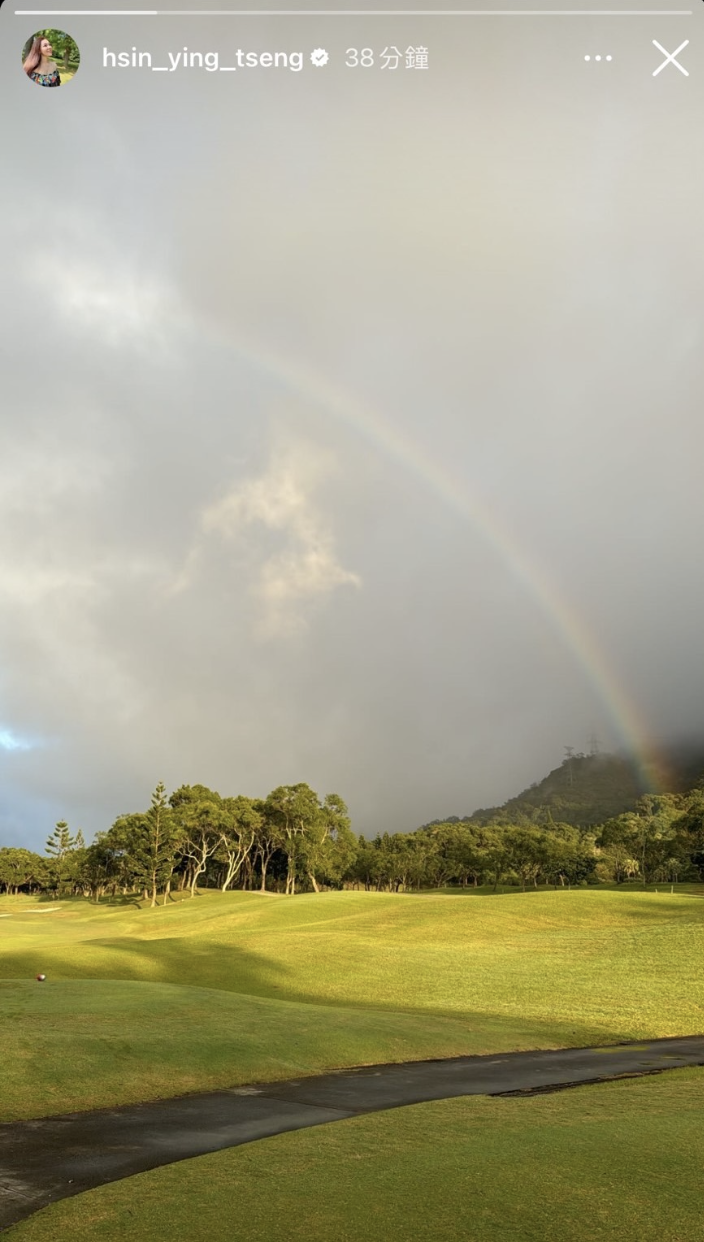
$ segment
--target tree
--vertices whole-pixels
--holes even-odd
[[[104,861],[115,889],[119,886],[124,892],[132,891],[141,883],[146,898],[150,895],[142,877],[143,867],[142,862],[138,858],[141,848],[141,838],[145,830],[144,813],[140,812],[120,815],[105,834],[99,834],[89,851],[100,845],[105,852]],[[96,862],[95,854],[89,853],[90,866]]]
[[[622,842],[614,842],[610,845],[597,847],[598,860],[597,865],[597,875],[600,880],[608,881],[614,880],[618,885],[632,873],[631,868],[632,861],[631,852],[626,844]]]
[[[633,833],[639,848],[639,867],[644,887],[652,873],[664,857],[671,853],[670,845],[675,835],[674,824],[681,814],[682,807],[680,798],[676,795],[666,794],[662,795],[647,795],[640,799],[636,806],[636,815],[632,817]]]
[[[256,800],[255,806],[259,815],[259,823],[254,832],[253,851],[254,861],[258,863],[260,868],[260,891],[265,893],[268,867],[276,851],[281,848],[281,837],[278,829],[276,817],[265,800]]]
[[[576,883],[594,873],[596,868],[596,854],[593,835],[580,833],[571,824],[554,824],[545,832],[542,849],[542,859],[541,870],[547,880],[564,887],[565,882]]]
[[[48,854],[59,863],[74,847],[77,841],[71,836],[68,824],[62,820],[57,822],[53,834],[46,840],[46,849]]]
[[[700,878],[704,878],[704,789],[699,787],[691,792],[684,801],[683,813],[673,823],[673,829],[676,854],[689,866],[695,868]]]
[[[98,833],[94,842],[86,848],[83,866],[83,878],[93,899],[97,902],[111,887],[114,892],[125,879],[124,868],[125,858],[122,850],[109,829],[107,833]]]
[[[263,816],[254,800],[240,795],[233,798],[226,798],[221,801],[223,814],[219,836],[219,841],[215,854],[215,859],[225,863],[225,874],[221,888],[224,893],[238,874],[245,860],[249,857],[253,847],[256,835],[263,822]]]
[[[156,907],[158,890],[164,889],[164,905],[167,899],[179,844],[179,829],[169,805],[164,784],[159,782],[151,798],[151,807],[146,813],[132,817],[132,828],[130,850],[136,880],[144,887],[152,907]]]
[[[493,824],[490,830],[486,832],[484,842],[484,851],[487,862],[487,869],[489,876],[493,878],[493,891],[496,892],[510,865],[510,858],[505,839],[505,827],[499,824]]]
[[[190,860],[190,895],[194,898],[199,877],[206,871],[209,859],[214,855],[221,844],[221,836],[227,825],[227,816],[223,806],[223,801],[219,794],[202,785],[181,787],[171,795],[170,804],[174,812],[174,822],[178,825],[181,853]]]
[[[342,798],[336,794],[328,794],[318,809],[317,815],[311,814],[306,828],[302,835],[300,852],[303,865],[315,892],[319,891],[319,880],[338,884],[351,865],[356,852],[356,841],[351,831],[348,810]]]
[[[349,871],[350,879],[356,883],[363,883],[366,891],[378,884],[379,872],[378,861],[378,852],[373,843],[367,842],[362,834],[357,839],[355,857]]]
[[[286,856],[287,864],[286,886],[285,893],[294,896],[297,872],[300,860],[304,856],[303,841],[307,836],[310,843],[316,841],[316,832],[319,828],[320,806],[317,796],[305,782],[294,785],[278,787],[270,793],[265,801],[265,813]]]
[[[26,849],[17,847],[2,847],[0,851],[0,885],[7,894],[16,895],[22,889],[30,889],[35,885],[45,884],[47,880],[46,860],[40,856]]]
[[[536,829],[531,829],[523,827],[516,827],[507,830],[504,835],[504,841],[507,854],[508,865],[514,869],[521,879],[523,891],[525,891],[527,881],[532,881],[537,887],[537,878],[544,860],[544,851],[543,846],[545,834]]]
[[[480,825],[460,822],[455,820],[434,826],[430,831],[437,847],[436,852],[433,879],[436,884],[443,885],[453,879],[465,886],[470,878],[476,886],[487,867],[487,856],[483,846],[484,830]]]
[[[57,822],[53,834],[46,840],[46,850],[50,860],[48,872],[50,887],[57,893],[64,890],[74,871],[71,862],[71,855],[78,845],[83,846],[83,836],[79,833],[76,838],[71,835],[67,822],[62,820]]]
[[[62,885],[65,891],[75,894],[85,894],[90,891],[85,874],[85,869],[87,852],[82,835],[79,830],[76,837],[76,844],[63,861]]]

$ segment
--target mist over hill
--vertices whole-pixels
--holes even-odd
[[[593,827],[634,808],[639,798],[650,792],[683,793],[695,787],[704,775],[704,747],[699,743],[683,742],[663,749],[664,760],[659,766],[644,767],[631,756],[611,753],[568,753],[560,765],[545,776],[499,806],[480,808],[468,815],[444,817],[430,823],[465,822],[477,823],[529,821],[536,824],[563,823],[579,828]]]

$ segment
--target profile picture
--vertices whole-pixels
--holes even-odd
[[[66,33],[55,29],[46,29],[35,32],[25,43],[22,54],[23,69],[30,81],[42,87],[55,87],[65,84],[73,78],[78,70],[80,62],[80,52],[74,39]]]

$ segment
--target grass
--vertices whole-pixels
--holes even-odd
[[[288,1078],[339,1066],[461,1054],[471,1042],[462,1022],[411,1014],[282,1002],[195,987],[115,981],[70,981],[43,984],[22,981],[0,983],[0,1044],[3,1049],[3,1082],[0,1118],[6,1121],[157,1098],[255,1081]]]
[[[0,1040],[4,1065],[0,1117],[6,1120],[159,1097],[260,1079],[269,1080],[354,1064],[542,1047],[572,1046],[699,1032],[704,1028],[704,982],[699,965],[704,951],[704,904],[700,897],[651,893],[575,891],[504,895],[473,902],[444,895],[416,897],[356,892],[313,894],[290,899],[247,893],[214,893],[153,910],[75,902],[43,903],[26,898],[0,899]],[[47,974],[47,984],[32,982],[39,971]]]
[[[386,1238],[404,1242],[430,1237],[435,1242],[680,1242],[699,1242],[701,1235],[701,1153],[704,1141],[704,1070],[696,1069],[524,1099],[460,1098],[389,1111],[277,1137],[157,1169],[53,1205],[8,1232],[8,1242],[49,1242],[68,1236],[75,1242],[163,1242],[227,1242],[246,1235],[247,1242],[372,1242]]]
[[[57,61],[61,84],[65,84],[75,76],[78,71],[79,66],[79,62],[71,61],[65,62],[62,58]]]
[[[704,902],[696,894],[575,890],[490,896],[473,903],[460,894],[389,895],[347,892],[284,898],[245,893],[210,894],[151,910],[124,903],[97,907],[82,901],[44,903],[25,898],[0,899],[0,1045],[4,1051],[1,1114],[7,1120],[312,1073],[337,1066],[487,1051],[586,1044],[700,1032],[704,1027]],[[227,1241],[245,1231],[248,1241],[358,1242],[389,1236],[400,1242],[425,1236],[439,1242],[502,1242],[509,1240],[692,1242],[701,1235],[698,1187],[704,1096],[704,1071],[694,1070],[527,1099],[466,1098],[400,1109],[271,1139],[156,1170],[52,1206],[9,1232],[13,1242],[37,1242],[67,1235],[79,1242],[134,1238]]]
[[[516,884],[501,884],[496,887],[492,884],[482,885],[452,886],[415,890],[409,895],[428,895],[442,893],[448,895],[480,896],[515,895],[519,892],[531,893],[586,890],[600,893],[611,891],[622,893],[645,892],[660,894],[678,894],[704,896],[704,885],[700,882],[676,882],[664,881],[643,883],[640,879],[620,883],[612,882],[601,882],[597,885],[589,885],[585,882],[574,886],[560,886],[553,884],[527,884],[525,890],[519,890]]]

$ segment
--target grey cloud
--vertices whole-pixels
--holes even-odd
[[[155,79],[102,78],[88,55],[59,112],[20,99],[26,83],[0,75],[1,105],[17,119],[8,141],[8,191],[1,219],[3,260],[0,450],[0,729],[37,741],[35,750],[1,752],[0,837],[41,841],[60,814],[91,832],[145,799],[158,779],[257,793],[299,778],[348,798],[357,830],[410,828],[427,818],[500,801],[559,760],[565,743],[584,747],[593,728],[606,746],[623,740],[603,693],[549,601],[550,590],[571,604],[652,735],[696,732],[702,724],[702,586],[697,570],[702,519],[700,172],[688,153],[698,138],[698,113],[683,119],[680,96],[616,84],[608,98],[566,69],[535,87],[542,40],[528,29],[520,48],[495,29],[461,52],[437,34],[444,76],[360,84],[330,74],[325,108],[312,78],[284,82],[242,77],[234,95],[185,77],[165,93]],[[56,190],[37,193],[37,150],[49,147]],[[518,570],[527,562],[552,585],[542,596]],[[472,522],[459,498],[477,495],[485,517]]]

